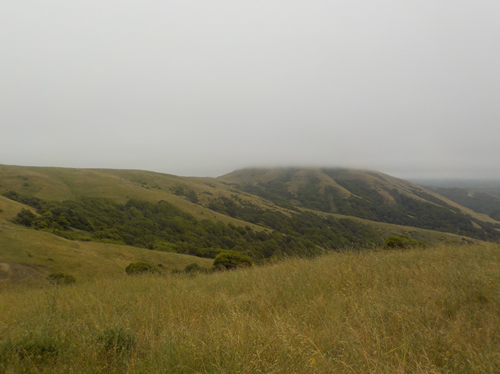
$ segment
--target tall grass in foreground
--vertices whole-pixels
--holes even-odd
[[[0,293],[0,372],[95,373],[338,373],[499,373],[500,368],[500,248],[497,244],[401,251],[370,251],[358,253],[336,253],[312,260],[292,259],[270,266],[193,277],[176,275],[132,277],[83,283],[70,286],[11,290]]]

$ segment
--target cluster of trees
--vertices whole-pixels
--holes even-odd
[[[126,204],[120,204],[111,199],[101,198],[87,198],[80,200],[57,202],[48,202],[40,199],[24,197],[16,193],[8,193],[6,196],[29,205],[37,210],[38,215],[33,214],[29,209],[23,209],[14,220],[18,223],[35,229],[49,231],[69,239],[80,240],[91,240],[130,245],[158,250],[189,254],[203,257],[214,258],[220,253],[230,250],[245,254],[257,260],[288,255],[310,256],[322,253],[324,249],[334,249],[349,246],[381,245],[382,238],[372,230],[351,220],[324,219],[311,213],[294,214],[290,217],[278,212],[264,211],[252,206],[242,206],[229,199],[220,199],[213,202],[212,207],[242,219],[273,229],[260,231],[254,230],[249,226],[238,226],[205,220],[199,220],[163,200],[155,204],[131,198]]]
[[[286,235],[287,239],[292,241],[301,239],[311,242],[320,247],[327,249],[333,249],[349,247],[368,246],[375,246],[381,244],[382,240],[379,234],[367,226],[349,219],[336,219],[332,217],[323,218],[311,212],[301,212],[294,213],[288,216],[280,212],[269,210],[264,210],[254,205],[240,201],[239,203],[229,198],[221,197],[211,201],[208,207],[213,210],[242,220],[275,230]]]
[[[198,203],[199,201],[198,197],[195,191],[182,184],[179,184],[172,189],[172,191],[175,195],[182,196],[186,197],[187,200],[194,203]]]

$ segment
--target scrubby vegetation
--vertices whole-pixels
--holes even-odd
[[[184,269],[185,274],[186,273],[190,273],[190,274],[202,272],[207,272],[207,269],[204,268],[199,265],[200,264],[194,263],[190,263],[192,264],[188,264]]]
[[[159,269],[154,266],[150,264],[143,262],[136,262],[130,264],[125,268],[125,272],[129,275],[138,275],[146,273],[159,273]]]
[[[253,262],[251,258],[240,253],[233,251],[227,251],[219,254],[214,260],[214,268],[219,268],[220,267],[229,270],[245,267],[249,267],[253,265]]]
[[[421,241],[416,240],[405,235],[397,235],[393,236],[389,236],[384,243],[384,248],[393,249],[399,249],[420,248],[425,248],[428,246]]]
[[[36,289],[21,288],[1,291],[0,296],[0,373],[36,372],[41,373],[122,373],[126,372],[211,373],[494,373],[500,372],[500,251],[498,244],[480,245],[444,246],[423,250],[340,252],[312,259],[291,258],[274,264],[192,277],[172,275],[168,272],[161,276],[121,277],[78,283],[71,287]]]

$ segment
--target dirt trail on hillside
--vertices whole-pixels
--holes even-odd
[[[14,281],[33,280],[45,278],[47,275],[47,270],[42,266],[31,264],[16,263],[12,263],[0,262],[0,281],[10,280]]]

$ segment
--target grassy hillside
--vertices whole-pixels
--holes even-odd
[[[86,372],[99,373],[194,373],[446,373],[498,373],[500,369],[500,250],[497,244],[468,246],[442,246],[427,250],[375,251],[356,253],[335,253],[312,260],[292,259],[270,266],[192,277],[175,275],[130,277],[85,282],[66,287],[9,291],[0,292],[0,371],[7,373],[29,372],[46,373]]]
[[[138,170],[77,169],[0,166],[0,218],[12,220],[23,207],[37,214],[26,211],[15,220],[19,224],[45,231],[70,239],[111,243],[213,258],[222,251],[235,250],[261,261],[293,255],[310,256],[329,250],[380,246],[389,235],[404,233],[429,244],[463,240],[463,236],[486,240],[500,239],[500,226],[463,213],[466,208],[454,206],[443,198],[414,184],[376,172],[336,169],[257,169],[241,170],[219,178],[189,178]]]
[[[239,192],[210,178],[188,178],[146,171],[132,170],[80,169],[40,167],[32,167],[0,165],[0,193],[12,191],[50,201],[75,200],[90,197],[97,197],[110,198],[120,203],[124,203],[131,198],[155,203],[161,200],[168,202],[199,219],[208,219],[225,223],[232,223],[238,226],[249,224],[205,208],[211,199],[221,197],[230,197],[236,194],[241,198],[255,205],[269,207],[272,203],[264,201],[260,198]],[[189,195],[196,196],[195,202],[189,200]],[[255,225],[254,230],[263,230]]]
[[[161,265],[160,270],[167,272],[176,269],[182,270],[186,265],[195,262],[204,267],[212,266],[212,260],[179,254],[162,252],[133,247],[91,242],[80,242],[67,240],[48,233],[21,228],[0,219],[0,287],[8,287],[12,284],[27,282],[31,284],[46,284],[45,279],[50,273],[59,272],[71,274],[79,280],[115,278],[125,276],[124,268],[132,262],[142,261],[157,265]]]
[[[255,187],[261,187],[253,190],[262,194],[269,194],[269,198],[277,200],[281,197],[292,201],[297,205],[311,208],[308,193],[315,192],[322,196],[329,187],[335,189],[339,196],[346,198],[353,196],[367,198],[362,190],[370,189],[380,195],[382,201],[389,205],[395,203],[394,197],[390,192],[394,190],[415,200],[440,205],[447,205],[457,208],[463,213],[485,222],[493,222],[490,217],[472,210],[416,184],[375,171],[344,169],[339,168],[333,169],[307,168],[309,169],[289,168],[267,169],[262,168],[258,169],[241,169],[217,178],[219,181],[248,189]],[[317,210],[328,211],[335,210],[335,202],[331,201],[318,202]]]

